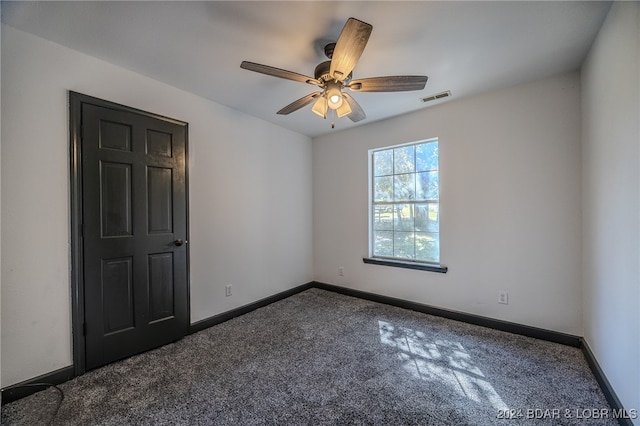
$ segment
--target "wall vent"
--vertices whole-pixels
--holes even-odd
[[[421,98],[422,102],[424,103],[432,101],[437,100],[451,96],[451,92],[449,91],[443,91],[445,92],[438,93],[427,97]]]

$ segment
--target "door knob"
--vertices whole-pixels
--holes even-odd
[[[176,239],[173,243],[174,245],[179,247],[188,242],[185,240],[180,239]]]

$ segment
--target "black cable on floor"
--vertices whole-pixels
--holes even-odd
[[[60,398],[54,412],[47,425],[51,425],[57,414],[61,406],[64,399],[64,392],[57,386],[51,383],[33,383],[29,384],[19,385],[10,386],[2,390],[17,389],[27,387],[42,387],[49,388],[49,387],[53,388],[60,394]]]

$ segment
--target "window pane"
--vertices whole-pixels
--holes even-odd
[[[387,201],[391,201],[393,198],[393,176],[387,176],[383,177],[374,177],[374,201],[376,202]]]
[[[393,255],[396,257],[408,259],[414,259],[415,255],[414,250],[414,232],[394,232],[394,246]]]
[[[416,146],[416,171],[423,171],[438,170],[438,142],[431,142],[429,143],[421,144]]]
[[[380,256],[384,256],[393,257],[393,231],[374,231],[374,255]]]
[[[414,210],[413,205],[409,204],[398,204],[394,206],[393,228],[391,229],[398,231],[414,231]]]
[[[391,175],[393,172],[393,150],[386,150],[384,151],[380,151],[374,152],[373,160],[374,162],[374,176]]]
[[[415,174],[402,174],[393,176],[394,180],[394,201],[400,201],[413,200],[415,197]]]
[[[416,199],[421,200],[439,200],[439,175],[438,171],[429,171],[429,172],[416,173]]]
[[[439,204],[435,203],[431,203],[427,204],[415,204],[415,231],[432,232],[439,232]]]
[[[408,146],[407,147],[397,148],[393,150],[394,156],[394,174],[410,173],[415,171],[414,157],[415,153],[415,146]]]
[[[374,224],[374,230],[382,230],[393,231],[394,224],[393,217],[393,207],[386,205],[384,206],[374,206],[374,219],[373,217]]]
[[[430,141],[373,151],[371,169],[372,189],[370,210],[371,218],[371,237],[372,255],[377,256],[436,263],[440,262],[439,239],[439,183],[438,140]]]
[[[417,260],[432,262],[439,262],[439,234],[437,233],[416,232],[415,235],[416,259]]]

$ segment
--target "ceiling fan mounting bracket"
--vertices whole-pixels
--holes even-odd
[[[330,43],[324,46],[324,52],[328,59],[332,59],[333,53],[336,45],[335,41],[334,43]]]

